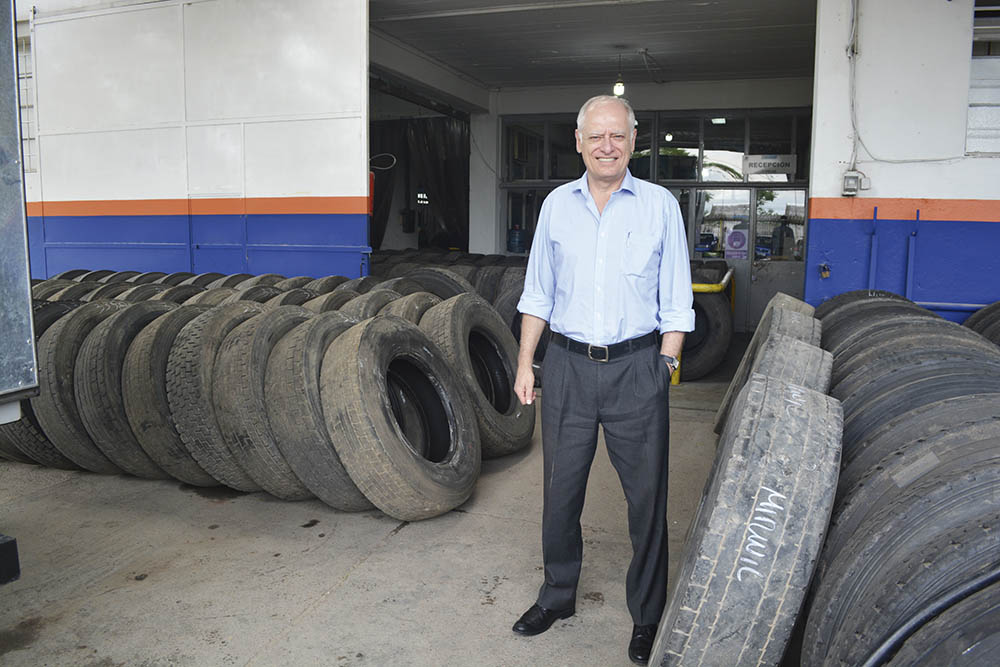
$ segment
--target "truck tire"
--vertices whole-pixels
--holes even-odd
[[[888,667],[905,667],[967,664],[985,667],[993,664],[996,659],[996,647],[1000,641],[1000,582],[996,582],[958,601],[922,625],[914,632],[905,638],[890,660],[884,664]]]
[[[687,539],[676,584],[668,600],[652,650],[651,665],[776,665],[780,662],[807,589],[833,504],[840,453],[840,406],[836,400],[813,391],[756,374],[751,376],[738,396],[720,441],[713,469]]]
[[[835,385],[847,374],[856,369],[872,363],[886,355],[904,349],[915,347],[927,347],[938,344],[959,345],[977,349],[988,355],[996,354],[996,348],[978,334],[947,320],[917,316],[903,316],[874,323],[865,329],[864,336],[848,342],[834,350],[830,350],[834,357],[834,375],[832,380]]]
[[[996,316],[1000,313],[1000,301],[986,306],[976,311],[965,320],[961,325],[981,334],[984,326],[988,323],[993,321]]]
[[[29,399],[21,399],[20,404],[21,416],[19,420],[5,424],[0,424],[0,448],[9,459],[24,462],[36,463],[49,467],[71,470],[80,470],[79,466],[59,452],[44,433],[34,413]],[[51,302],[34,299],[32,309],[35,342],[60,318],[82,304],[82,302]]]
[[[165,284],[160,282],[160,280],[168,275],[164,272],[154,271],[149,272],[139,273],[126,281],[135,284],[141,284],[152,283]]]
[[[125,282],[129,281],[131,279],[141,274],[137,271],[117,271],[98,279],[98,282],[104,283]]]
[[[844,305],[823,320],[822,335],[822,347],[832,352],[838,349],[854,336],[863,337],[867,328],[880,321],[890,321],[900,317],[924,317],[937,319],[941,316],[910,302],[894,300],[874,300],[872,301],[857,301]]]
[[[205,290],[190,297],[181,303],[184,305],[202,305],[213,306],[220,305],[230,297],[238,293],[234,288],[205,288]]]
[[[221,304],[233,303],[237,301],[247,301],[263,303],[276,296],[283,294],[283,291],[271,286],[263,285],[255,285],[244,288],[235,288],[236,292],[223,300]]]
[[[193,285],[180,285],[176,286],[167,286],[168,288],[150,297],[150,301],[169,301],[174,303],[181,304],[193,297],[206,291],[205,288]]]
[[[440,298],[428,292],[419,291],[402,297],[387,304],[379,311],[379,315],[394,315],[418,325],[421,318],[428,309],[442,302]]]
[[[63,288],[47,297],[49,301],[73,301],[84,300],[94,291],[102,287],[101,283],[94,281],[84,281]]]
[[[247,273],[237,273],[235,274],[224,275],[209,283],[204,285],[201,285],[209,289],[224,287],[236,288],[241,283],[246,280],[255,277],[251,274]]]
[[[170,412],[166,383],[168,359],[171,347],[181,329],[194,318],[208,311],[209,306],[180,306],[156,318],[135,337],[126,354],[122,371],[122,390],[126,417],[133,433],[140,446],[159,467],[179,481],[195,486],[215,486],[220,484],[200,466],[183,445]]]
[[[833,560],[822,559],[818,569],[804,634],[802,664],[806,666],[832,664],[862,664],[871,651],[908,619],[909,614],[962,583],[996,566],[997,546],[996,530],[1000,529],[1000,506],[995,501],[1000,492],[1000,440],[977,442],[974,468],[958,465],[931,472],[894,494],[891,500],[867,515]]]
[[[36,300],[47,300],[50,296],[75,283],[74,281],[67,279],[62,279],[50,278],[32,286],[31,291],[32,298]]]
[[[724,396],[716,415],[714,429],[716,433],[721,433],[733,402],[750,375],[761,347],[770,335],[781,335],[793,338],[813,346],[819,346],[821,339],[821,323],[814,318],[797,310],[790,310],[782,306],[776,306],[776,296],[767,306]]]
[[[212,381],[219,349],[228,333],[241,323],[266,310],[262,303],[239,301],[210,309],[195,318],[182,328],[171,347],[167,368],[167,393],[170,412],[185,448],[205,471],[219,482],[234,489],[247,492],[261,491],[261,487],[244,471],[226,444],[220,431],[213,406]]]
[[[271,298],[264,302],[267,307],[272,308],[288,305],[300,306],[307,302],[321,295],[316,292],[301,288],[292,288]]]
[[[476,414],[483,458],[495,458],[513,453],[530,444],[535,424],[535,405],[522,405],[514,393],[518,346],[509,329],[490,304],[476,294],[466,293],[451,298],[427,310],[418,325],[440,348],[463,384],[463,391],[470,401]]]
[[[444,300],[465,292],[474,292],[475,290],[471,283],[461,276],[447,269],[432,267],[419,267],[407,273],[406,277],[422,285],[425,291],[433,293]]]
[[[847,488],[875,465],[889,451],[897,451],[922,438],[932,438],[943,432],[971,425],[987,427],[987,423],[996,419],[996,407],[1000,398],[999,394],[969,394],[945,399],[917,407],[881,424],[863,439],[842,450],[840,488]]]
[[[80,276],[90,272],[90,269],[70,269],[59,273],[49,277],[49,279],[60,279],[73,280]]]
[[[143,328],[159,316],[178,306],[170,302],[147,302],[135,304],[106,318],[96,326],[86,338],[77,356],[74,377],[75,394],[81,419],[93,441],[109,460],[129,474],[148,479],[162,479],[168,476],[144,451],[132,432],[125,411],[122,389],[122,372],[128,347]]]
[[[363,294],[346,303],[339,309],[344,315],[359,321],[376,315],[384,306],[402,297],[397,292],[379,287]]]
[[[859,441],[885,421],[916,407],[949,397],[978,393],[992,393],[1000,388],[1000,364],[981,360],[941,360],[897,368],[885,373],[873,373],[870,381],[845,395],[836,396],[842,400],[844,415],[844,443],[852,443]],[[842,382],[840,388],[845,388]]]
[[[314,278],[310,276],[297,276],[295,277],[289,277],[275,283],[273,286],[279,289],[286,290],[290,290],[299,288],[303,288],[307,284],[313,282]]]
[[[402,277],[400,278],[395,278],[384,281],[378,285],[378,289],[388,289],[396,292],[403,296],[423,291],[422,285],[408,278]]]
[[[994,353],[986,353],[975,347],[966,346],[964,340],[954,341],[941,336],[912,341],[912,345],[882,351],[876,361],[869,360],[864,364],[852,363],[848,372],[838,379],[837,383],[831,386],[830,393],[839,398],[849,395],[858,388],[886,373],[897,372],[899,368],[936,362],[971,360],[989,360],[1000,364],[1000,348]]]
[[[848,476],[843,476],[838,485],[838,499],[835,505],[823,553],[823,559],[827,564],[835,560],[845,544],[858,529],[866,516],[891,502],[899,493],[930,474],[935,475],[959,465],[978,466],[982,457],[982,442],[1000,442],[1000,422],[991,419],[977,423],[956,425],[945,431],[940,431],[891,449],[875,446],[867,448],[864,455],[857,458]],[[870,467],[864,470],[859,469],[862,463],[870,463]],[[995,400],[1000,396],[992,395]]]
[[[115,299],[128,302],[135,303],[148,300],[157,295],[171,289],[169,286],[158,284],[141,284],[130,288],[114,297]]]
[[[176,286],[189,279],[194,278],[196,274],[189,272],[172,272],[164,275],[152,282],[160,284],[164,284],[172,286]]]
[[[207,273],[202,273],[190,276],[177,284],[182,285],[192,285],[204,287],[208,290],[210,284],[222,278],[226,278],[225,274],[214,272],[209,272]]]
[[[268,420],[278,447],[298,479],[320,500],[340,511],[362,511],[375,507],[360,491],[347,472],[326,429],[320,392],[320,370],[323,357],[331,342],[356,323],[337,312],[326,312],[301,323],[278,341],[267,362],[264,389]]]
[[[685,336],[680,369],[681,381],[695,380],[705,376],[719,366],[725,357],[731,342],[733,330],[732,315],[729,301],[723,293],[698,293],[694,295],[695,330]]]
[[[383,282],[380,278],[373,276],[362,276],[342,283],[333,289],[336,291],[351,290],[360,294],[364,294]]]
[[[273,286],[277,283],[286,279],[286,277],[275,273],[267,273],[253,276],[241,282],[234,286],[237,290],[246,290],[255,286]]]
[[[303,307],[318,313],[333,311],[338,310],[347,303],[361,295],[353,290],[336,290],[336,289],[303,303]]]
[[[480,471],[481,454],[474,412],[462,393],[462,385],[440,350],[417,326],[396,317],[388,316],[368,319],[338,336],[328,347],[322,363],[320,387],[324,419],[332,442],[355,484],[370,501],[388,515],[405,522],[440,515],[462,504],[472,493]]]
[[[98,473],[117,474],[122,472],[118,466],[111,462],[92,440],[81,418],[76,399],[74,378],[77,355],[88,334],[104,319],[128,307],[128,303],[117,301],[99,301],[80,306],[57,321],[42,335],[38,343],[39,395],[31,399],[31,406],[43,431],[59,452],[82,468]]]
[[[219,349],[213,375],[212,403],[221,435],[242,469],[261,487],[270,494],[285,500],[304,500],[314,496],[297,477],[282,455],[269,425],[264,391],[266,369],[269,355],[279,340],[292,329],[316,314],[299,306],[283,306],[252,317],[239,324],[226,336]]]
[[[84,296],[83,299],[89,302],[105,299],[116,299],[119,295],[132,289],[136,285],[126,282],[114,282],[103,285]]]
[[[881,290],[855,290],[842,293],[827,300],[816,307],[813,316],[820,320],[826,319],[827,315],[835,311],[841,306],[861,300],[880,299],[893,299],[907,301],[909,300],[904,297],[892,292]]]
[[[492,266],[481,266],[478,271],[474,285],[476,292],[484,299],[491,304],[498,294],[498,288],[501,280],[506,271],[506,267]]]
[[[346,277],[337,275],[330,275],[315,280],[303,286],[305,289],[309,289],[317,292],[321,294],[325,294],[332,291],[341,284],[350,280]]]

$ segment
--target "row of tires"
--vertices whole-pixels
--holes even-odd
[[[244,492],[265,491],[288,501],[316,497],[340,510],[355,511],[376,507],[401,520],[423,519],[445,512],[467,500],[478,477],[481,458],[508,454],[529,444],[534,425],[533,406],[521,406],[512,392],[517,345],[506,324],[487,301],[467,290],[445,299],[424,291],[394,297],[370,313],[371,294],[392,290],[372,289],[345,302],[339,310],[319,308],[315,300],[338,293],[336,289],[306,302],[309,307],[237,299],[215,305],[164,300],[34,301],[40,395],[22,402],[23,419],[0,427],[0,452],[7,458],[57,467],[113,474],[124,472],[146,478],[173,478],[199,487],[222,484]],[[260,280],[241,286],[243,295],[262,286]],[[195,297],[224,287],[204,287]]]
[[[830,394],[842,401],[844,412],[843,458],[829,529],[816,571],[807,607],[802,652],[802,665],[878,665],[995,664],[1000,624],[1000,348],[972,330],[946,320],[894,293],[862,290],[841,295],[817,307],[816,316],[822,321],[822,345],[833,357]]]
[[[715,419],[720,445],[709,481],[685,544],[682,563],[657,633],[651,665],[880,665],[995,664],[994,650],[1000,637],[1000,363],[1000,349],[974,332],[945,320],[894,294],[865,292],[844,294],[816,308],[780,294],[769,304]]]

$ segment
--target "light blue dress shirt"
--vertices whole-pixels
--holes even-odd
[[[677,199],[663,187],[635,178],[627,171],[620,188],[613,193],[601,214],[588,188],[586,174],[577,180],[558,187],[543,202],[530,253],[519,311],[548,321],[552,330],[582,342],[605,346],[642,335],[654,330],[692,332],[695,320],[686,237]]]

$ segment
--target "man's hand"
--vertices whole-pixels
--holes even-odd
[[[534,374],[532,364],[534,353],[539,340],[545,329],[546,321],[530,314],[523,314],[520,328],[521,336],[518,359],[518,363],[514,389],[518,398],[523,405],[531,405],[536,396],[534,389]]]
[[[518,398],[523,405],[530,405],[536,397],[534,386],[534,375],[533,368],[530,364],[525,367],[518,366],[514,389]]]

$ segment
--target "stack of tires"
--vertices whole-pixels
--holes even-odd
[[[704,377],[714,370],[722,363],[731,344],[733,332],[733,324],[731,304],[725,292],[694,293],[695,329],[686,335],[681,358],[681,381],[691,381]],[[728,266],[725,260],[691,260],[692,282],[712,285],[720,283],[728,272]]]
[[[40,395],[22,402],[22,420],[0,427],[0,455],[14,460],[110,474],[127,473],[146,478],[173,478],[198,487],[222,484],[244,492],[264,491],[288,501],[317,497],[338,510],[355,511],[375,507],[400,520],[424,519],[447,511],[467,500],[479,475],[481,458],[506,455],[529,444],[534,426],[534,407],[519,405],[513,390],[517,345],[503,319],[459,277],[440,269],[394,280],[233,275],[202,275],[74,272],[33,285]]]
[[[843,462],[829,532],[820,559],[807,609],[801,661],[803,665],[877,665],[996,664],[996,649],[1000,644],[1000,349],[975,332],[948,321],[893,293],[861,291],[840,295],[816,308],[822,324],[822,345],[833,357],[831,394],[842,401],[844,412]]]
[[[652,653],[650,665],[774,665],[782,661],[820,551],[834,497],[840,459],[842,412],[839,401],[827,395],[831,376],[832,356],[819,347],[821,327],[809,305],[780,293],[769,303],[716,418],[716,430],[721,433],[713,468],[685,543],[681,563],[660,622]]]
[[[980,334],[991,341],[996,345],[1000,345],[1000,300],[979,310],[966,319],[963,325]]]

